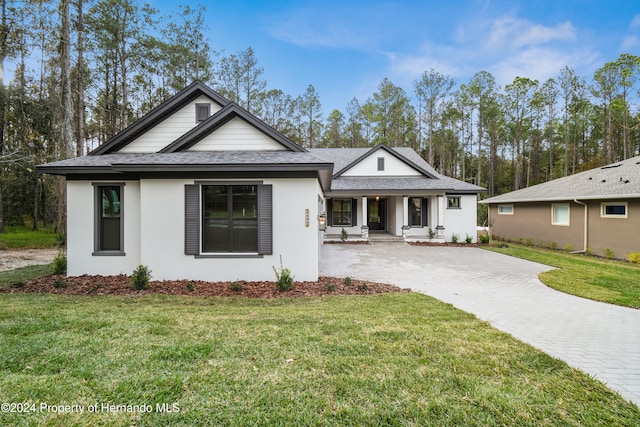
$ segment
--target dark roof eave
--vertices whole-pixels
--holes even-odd
[[[286,164],[262,164],[248,163],[246,164],[153,164],[149,165],[131,164],[115,164],[112,166],[114,171],[119,172],[204,172],[208,171],[227,172],[240,172],[249,171],[253,172],[268,171],[309,171],[332,170],[333,165],[324,163]]]
[[[92,167],[88,166],[75,166],[58,167],[56,166],[52,167],[48,167],[45,165],[36,166],[36,171],[41,174],[45,173],[45,174],[65,176],[69,175],[82,174],[84,175],[89,174],[117,174],[119,173],[109,166]]]

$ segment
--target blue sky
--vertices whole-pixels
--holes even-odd
[[[556,76],[566,64],[582,76],[590,77],[595,69],[625,53],[640,55],[640,0],[557,0],[553,1],[529,0],[359,1],[216,1],[206,3],[208,35],[214,49],[233,53],[251,46],[265,72],[268,88],[278,88],[293,96],[303,93],[308,84],[313,84],[319,94],[325,117],[335,108],[344,111],[349,100],[356,96],[361,103],[373,94],[381,80],[386,77],[413,95],[412,82],[426,70],[433,68],[456,79],[458,84],[468,81],[475,72],[487,70],[502,87],[518,76],[543,80]],[[166,2],[151,1],[153,6],[166,12]]]

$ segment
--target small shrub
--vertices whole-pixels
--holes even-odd
[[[53,284],[54,288],[66,288],[67,286],[67,284],[65,280],[61,279],[56,279]]]
[[[276,287],[278,291],[283,292],[288,291],[292,289],[294,285],[294,278],[291,273],[290,269],[283,267],[282,261],[282,257],[280,257],[280,269],[278,270],[274,267],[273,267],[276,277]]]
[[[531,238],[527,238],[525,241],[525,245],[529,247],[533,246],[533,239]]]
[[[324,283],[325,289],[329,292],[333,292],[336,290],[336,286],[334,283],[328,282],[326,283]]]
[[[483,233],[479,234],[479,239],[481,244],[489,244],[490,242],[490,237],[488,233]]]
[[[593,255],[593,251],[592,248],[588,247],[586,247],[584,252],[585,254],[586,255],[591,256]]]
[[[53,262],[53,273],[56,274],[65,274],[67,269],[67,259],[65,255],[61,252],[56,256],[56,257]]]
[[[348,276],[344,278],[343,282],[346,286],[350,286],[352,283],[352,279]]]
[[[543,248],[544,246],[544,242],[541,240],[539,240],[536,242],[536,246],[540,248]]]
[[[640,264],[640,252],[631,252],[630,254],[629,252],[628,258],[629,262],[637,264]]]
[[[516,243],[519,243],[517,244],[523,245],[524,243],[524,239],[522,238],[518,238],[516,239]]]
[[[230,283],[229,287],[231,291],[236,292],[240,292],[243,290],[244,284],[247,282],[243,281],[235,281],[231,283]]]
[[[194,291],[195,287],[195,285],[193,281],[187,281],[185,286],[184,289],[190,292]]]
[[[346,229],[342,228],[341,232],[340,239],[342,242],[346,242],[348,239],[349,235]]]
[[[465,241],[466,244],[468,244],[472,243],[473,239],[469,234],[466,234]]]
[[[360,292],[366,292],[368,289],[368,285],[365,283],[357,285],[356,289]]]
[[[573,250],[574,249],[572,244],[568,243],[566,245],[565,243],[564,250],[568,252],[572,252]]]
[[[609,248],[605,248],[603,252],[604,253],[604,257],[608,259],[611,259],[615,257],[615,255],[614,251]]]
[[[459,239],[459,235],[455,233],[454,232],[451,236],[451,242],[453,243],[457,243]]]
[[[436,237],[436,232],[431,228],[428,229],[428,235],[430,241]]]
[[[555,241],[551,241],[550,243],[549,241],[549,248],[554,249],[552,250],[556,250],[558,247],[557,243]]]
[[[149,282],[151,278],[151,271],[147,266],[140,264],[134,271],[131,276],[130,282],[132,286],[133,286],[135,290],[143,290],[148,288]]]

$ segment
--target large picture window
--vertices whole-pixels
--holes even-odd
[[[332,199],[332,226],[352,226],[352,199]]]
[[[96,220],[94,238],[94,254],[99,255],[123,255],[123,184],[94,184],[95,190],[96,208]]]
[[[273,186],[259,182],[218,182],[205,181],[185,185],[185,254],[203,258],[236,256],[241,257],[271,255],[273,248]]]
[[[203,211],[202,224],[202,253],[223,253],[236,252],[253,253],[258,252],[258,198],[256,185],[202,185],[202,207]]]

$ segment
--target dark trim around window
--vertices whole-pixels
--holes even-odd
[[[411,227],[416,228],[420,228],[428,226],[428,199],[419,197],[408,197],[408,213],[407,224]],[[416,213],[411,207],[416,208],[416,203],[411,200],[418,200],[418,209]],[[415,221],[418,217],[420,221]],[[418,216],[415,215],[417,212]]]
[[[193,255],[197,258],[253,258],[272,254],[273,239],[272,224],[272,185],[265,185],[261,182],[247,181],[230,182],[226,181],[203,181],[190,185],[185,185],[185,254]],[[234,250],[233,240],[229,240],[228,251],[222,251],[204,252],[203,244],[205,236],[203,228],[205,220],[210,222],[211,218],[206,218],[204,210],[204,192],[206,186],[213,186],[224,187],[228,192],[230,200],[227,205],[227,215],[219,221],[222,226],[226,222],[229,227],[229,239],[236,238],[234,226],[245,220],[251,223],[246,225],[251,226],[252,224],[256,226],[256,243],[255,250],[249,251]],[[257,196],[256,205],[256,216],[237,218],[233,210],[233,187],[256,187]]]
[[[357,199],[343,198],[336,198],[332,199],[328,199],[327,212],[328,215],[327,222],[331,227],[353,227],[357,225]],[[334,211],[334,202],[339,202],[339,211]],[[345,219],[348,213],[350,216],[348,220]],[[336,221],[336,218],[342,219],[342,221]],[[346,211],[350,208],[350,212]],[[339,212],[339,216],[335,214]]]
[[[93,183],[94,189],[94,247],[93,256],[125,256],[124,247],[124,187],[125,183]]]
[[[206,120],[210,115],[210,103],[197,103],[196,106],[196,123],[200,123]]]
[[[461,196],[447,196],[447,209],[461,209]]]

